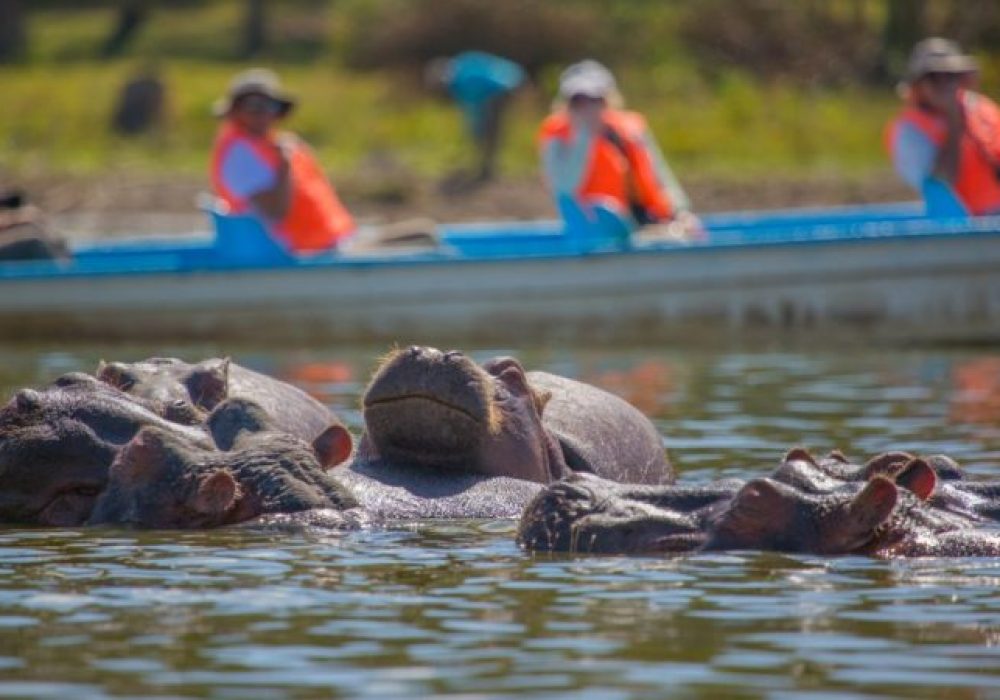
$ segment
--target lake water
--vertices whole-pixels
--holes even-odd
[[[510,522],[435,522],[377,531],[282,533],[236,528],[204,533],[0,529],[0,698],[316,698],[320,697],[579,698],[1000,698],[1000,559],[884,561],[749,553],[660,558],[529,556],[516,549]],[[516,353],[527,365],[593,381],[621,394],[656,418],[684,481],[761,474],[793,444],[824,451],[837,447],[860,459],[887,448],[949,453],[978,475],[1000,474],[1000,352],[870,351],[740,352],[497,348],[474,354]],[[176,354],[190,360],[227,352],[246,365],[282,376],[319,394],[358,429],[358,395],[382,348],[287,351],[218,347],[88,347],[80,349],[0,348],[0,385],[4,397],[20,386],[41,384],[68,370],[92,370],[98,359],[137,359],[152,354]]]

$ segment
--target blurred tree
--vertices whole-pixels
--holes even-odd
[[[24,19],[24,8],[21,0],[0,0],[0,62],[14,60],[22,56],[26,50],[27,38]]]
[[[927,0],[887,0],[886,19],[883,31],[882,52],[878,67],[879,77],[884,79],[895,78],[902,74],[908,56],[914,44],[927,35]]]
[[[243,43],[241,50],[241,57],[248,58],[255,56],[266,47],[266,17],[264,0],[246,0],[244,20]]]
[[[604,18],[599,10],[587,3],[575,2],[548,3],[529,0],[384,0],[366,4],[366,21],[357,26],[347,51],[348,63],[358,67],[420,67],[427,60],[473,49],[494,53],[518,62],[534,79],[543,67],[592,56],[603,57],[597,43]],[[615,41],[611,47],[620,51],[620,41]]]
[[[692,51],[706,75],[719,76],[734,68],[747,71],[765,80],[788,79],[804,84],[821,85],[848,84],[870,74],[879,54],[879,41],[873,32],[860,31],[856,22],[858,13],[850,7],[812,2],[804,5],[778,0],[702,0],[688,4],[678,26],[679,37]]]
[[[118,56],[122,53],[139,29],[147,21],[151,8],[151,0],[123,0],[119,5],[114,28],[103,44],[101,51],[102,57],[107,58]]]

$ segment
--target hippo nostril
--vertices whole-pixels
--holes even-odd
[[[423,354],[423,348],[419,346],[413,345],[408,348],[408,352],[409,356],[416,358]]]

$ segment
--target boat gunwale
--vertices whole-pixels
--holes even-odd
[[[166,249],[124,256],[118,265],[107,263],[91,266],[87,262],[31,261],[0,263],[0,284],[28,280],[94,278],[143,276],[304,272],[343,269],[385,269],[420,266],[504,264],[519,260],[553,261],[672,255],[687,253],[702,255],[720,251],[771,249],[806,246],[859,245],[882,243],[893,240],[960,240],[1000,235],[1000,216],[942,219],[928,218],[855,221],[843,224],[805,225],[796,226],[792,223],[768,227],[757,225],[748,227],[761,233],[760,237],[685,242],[657,240],[638,240],[628,247],[608,245],[580,250],[509,249],[499,253],[463,255],[452,249],[384,254],[332,256],[326,254],[320,259],[295,259],[266,264],[219,261],[211,264],[181,264],[179,252]],[[525,228],[532,222],[512,222]],[[555,240],[563,234],[548,234]],[[738,225],[727,230],[742,230]],[[478,234],[465,234],[471,238]]]

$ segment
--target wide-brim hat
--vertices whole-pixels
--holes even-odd
[[[569,66],[561,74],[559,80],[559,93],[562,98],[568,100],[577,95],[595,98],[607,98],[618,90],[614,76],[606,67],[597,61],[588,59]]]
[[[286,116],[294,107],[297,100],[284,90],[276,73],[268,69],[262,68],[253,68],[238,74],[232,79],[226,94],[215,101],[212,109],[214,116],[223,117],[229,114],[237,100],[248,95],[262,95],[275,101],[280,107],[279,116]]]
[[[921,41],[915,46],[911,53],[904,78],[905,83],[912,83],[929,74],[936,73],[965,74],[976,72],[978,67],[974,57],[964,54],[956,42],[938,37],[933,37]]]

